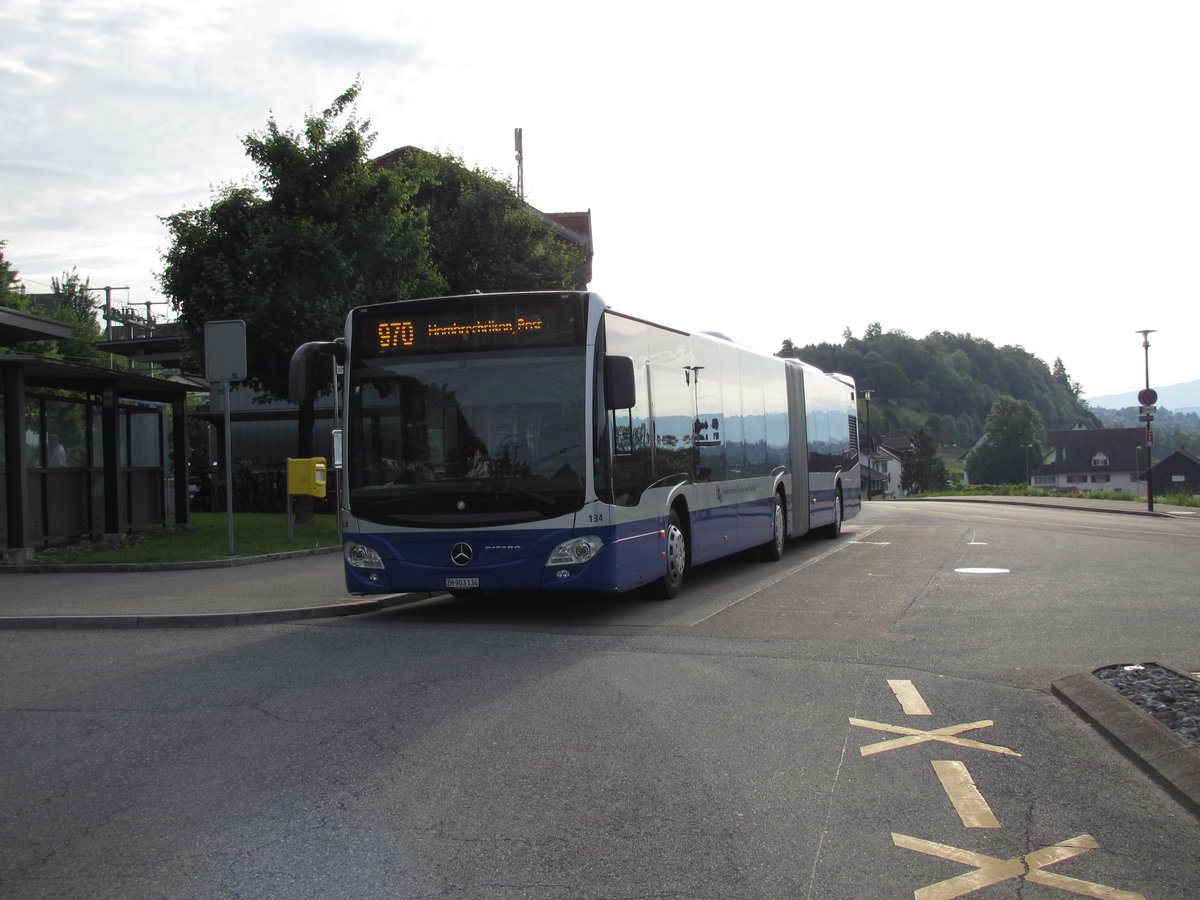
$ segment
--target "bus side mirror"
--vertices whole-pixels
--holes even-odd
[[[606,405],[608,410],[629,409],[636,405],[636,392],[633,361],[628,357],[606,356],[604,370]]]
[[[293,352],[289,365],[288,400],[294,404],[302,404],[312,400],[314,391],[313,376],[313,358],[318,354],[333,355],[341,364],[345,361],[345,346],[343,341],[312,341],[302,345]]]

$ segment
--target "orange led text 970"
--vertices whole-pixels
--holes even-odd
[[[452,323],[443,325],[430,323],[427,328],[427,337],[456,337],[485,334],[539,331],[544,327],[541,319],[526,319],[519,316],[514,322],[499,322],[495,320],[479,321],[469,324]],[[397,322],[379,323],[377,327],[378,339],[378,346],[383,349],[414,346],[415,330],[413,323],[409,321]]]

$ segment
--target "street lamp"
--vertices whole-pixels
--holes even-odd
[[[1035,446],[1032,444],[1021,445],[1024,452],[1023,453],[1025,464],[1025,482],[1027,487],[1030,487],[1029,470],[1029,457],[1028,450]]]
[[[1147,490],[1147,511],[1153,512],[1152,454],[1153,432],[1152,428],[1153,414],[1147,410],[1140,415],[1146,426],[1145,442],[1147,455],[1146,486]],[[1148,355],[1149,347],[1148,335],[1155,332],[1155,329],[1135,330],[1143,336],[1143,344],[1145,363],[1145,390],[1139,394],[1139,403],[1141,407],[1153,407],[1157,400],[1155,393],[1150,386]]]

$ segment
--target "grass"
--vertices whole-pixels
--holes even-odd
[[[223,513],[191,513],[189,526],[176,528],[172,519],[167,528],[154,527],[135,531],[118,544],[100,542],[58,547],[39,554],[34,562],[45,564],[82,564],[191,562],[228,559],[227,516]],[[293,524],[293,541],[287,541],[287,520],[284,514],[234,513],[234,556],[244,557],[337,546],[341,543],[335,515],[316,515],[314,524]]]

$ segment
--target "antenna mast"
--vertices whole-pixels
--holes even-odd
[[[522,128],[515,128],[515,144],[517,167],[517,188],[519,199],[524,200],[523,150]]]

